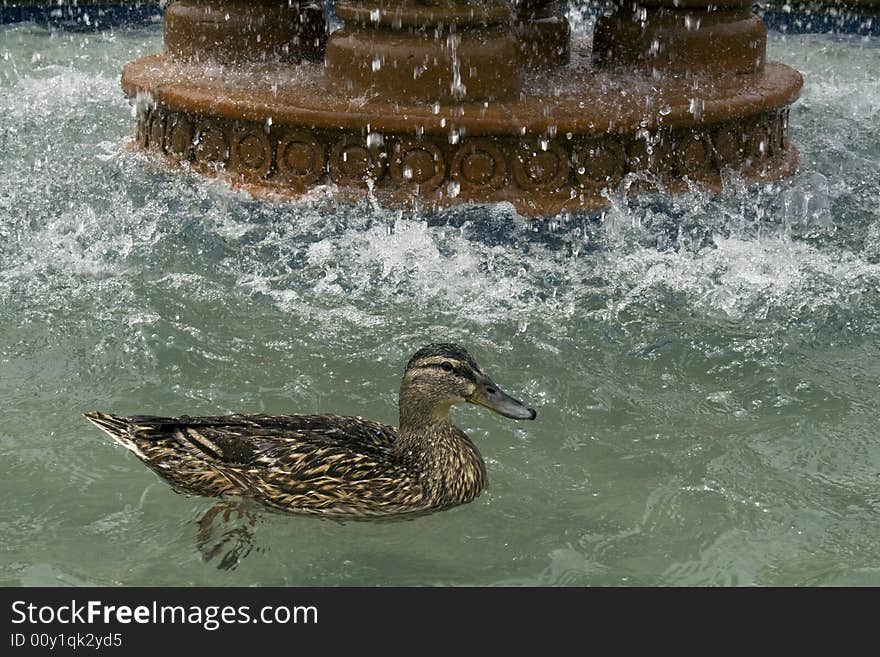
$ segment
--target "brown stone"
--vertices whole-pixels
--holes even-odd
[[[451,171],[452,179],[459,184],[465,192],[474,191],[488,191],[501,189],[505,185],[507,177],[507,167],[505,155],[495,142],[485,139],[470,139],[460,146],[456,152],[451,164]]]
[[[244,175],[254,178],[262,178],[268,174],[271,168],[273,160],[273,146],[265,132],[261,127],[244,125],[233,132],[230,156],[230,168],[240,171]]]
[[[543,140],[537,141],[524,141],[520,143],[515,152],[513,160],[513,177],[518,187],[527,191],[558,191],[567,185],[569,176],[571,162],[569,153],[560,143]]]
[[[593,140],[584,144],[576,150],[573,163],[575,177],[579,184],[590,189],[614,188],[623,176],[626,169],[626,154],[624,146],[619,140],[606,138]]]
[[[324,146],[313,132],[300,129],[294,129],[283,133],[275,147],[277,168],[281,178],[298,188],[305,188],[321,179],[325,170],[326,159]]]
[[[444,155],[439,145],[429,140],[407,139],[401,139],[393,146],[390,168],[391,177],[399,188],[412,189],[418,193],[431,192],[438,188],[444,181],[446,172],[446,165]]]
[[[197,128],[194,146],[194,156],[196,161],[204,163],[225,164],[229,156],[229,144],[222,123],[211,120],[203,120]]]
[[[376,145],[370,146],[360,137],[344,136],[333,145],[330,158],[330,177],[336,184],[362,187],[366,187],[379,181],[384,176],[387,154]]]
[[[164,35],[166,50],[174,57],[200,60],[211,59],[223,62],[275,59],[288,62],[297,62],[303,59],[316,59],[322,56],[327,37],[323,11],[313,4],[272,0],[178,0],[167,9],[164,21]]]
[[[644,21],[637,15],[626,12],[620,12],[609,17],[601,16],[597,19],[594,35],[593,59],[596,64],[603,67],[631,67],[668,72],[697,73],[701,72],[746,74],[760,72],[764,65],[767,33],[764,23],[747,10],[709,11],[702,9],[671,9],[665,8],[643,10]]]
[[[194,131],[192,121],[186,115],[177,115],[170,122],[167,127],[166,151],[171,154],[183,160],[190,159],[193,142]]]
[[[712,167],[712,146],[706,133],[689,131],[683,134],[675,145],[674,154],[676,173],[681,176],[689,176],[698,175]]]
[[[165,132],[166,128],[165,123],[165,115],[161,112],[154,112],[147,123],[144,132],[148,135],[147,140],[147,144],[150,149],[161,152],[164,151]]]
[[[736,0],[709,4],[688,0],[651,0],[642,14],[633,14],[626,4],[596,24],[595,49],[578,52],[577,61],[594,65],[562,66],[571,47],[567,27],[541,35],[546,26],[561,26],[558,2],[548,1],[368,0],[335,4],[346,25],[328,41],[324,64],[304,62],[282,43],[298,32],[278,23],[276,35],[263,41],[263,30],[245,29],[247,15],[270,16],[276,11],[305,13],[298,3],[189,1],[173,4],[165,18],[168,52],[129,63],[123,73],[123,88],[130,97],[140,95],[136,144],[209,175],[225,175],[231,183],[261,195],[293,198],[315,185],[333,183],[355,195],[367,187],[379,201],[392,204],[420,198],[429,203],[510,202],[528,216],[604,206],[608,190],[631,176],[628,190],[659,189],[673,194],[693,186],[720,190],[724,169],[758,181],[792,174],[798,154],[787,138],[787,108],[799,95],[803,78],[788,66],[764,62],[765,30]],[[242,33],[216,26],[219,11],[226,10]],[[206,26],[194,23],[193,7],[208,8]]]
[[[506,2],[482,3],[398,3],[399,7],[390,8],[394,3],[370,2],[340,2],[336,10],[339,15],[352,23],[333,33],[327,45],[325,61],[329,73],[353,95],[379,94],[408,102],[431,101],[444,102],[493,100],[514,95],[519,89],[517,73],[518,42],[509,28],[511,14]]]
[[[566,64],[570,57],[570,27],[565,17],[561,15],[558,0],[519,0],[516,4],[516,35],[519,41],[521,59],[524,64],[533,68],[550,68]]]

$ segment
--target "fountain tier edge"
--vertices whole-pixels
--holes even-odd
[[[673,27],[683,17],[670,8],[659,11],[653,24],[664,33],[647,30],[646,37],[663,54],[642,62],[640,46],[627,50],[629,23],[598,23],[594,39],[603,56],[593,53],[593,42],[572,45],[563,64],[547,56],[516,65],[516,77],[485,73],[498,67],[508,48],[503,39],[487,40],[482,32],[471,38],[466,25],[438,40],[409,35],[417,48],[437,48],[436,56],[422,53],[415,60],[450,57],[450,49],[463,60],[440,66],[421,80],[393,53],[413,45],[390,27],[347,27],[331,35],[326,51],[316,42],[314,52],[297,54],[296,63],[264,56],[263,61],[225,61],[214,53],[193,51],[193,41],[182,38],[173,5],[166,16],[166,53],[130,62],[123,71],[122,86],[128,96],[137,98],[137,145],[204,173],[219,176],[259,197],[295,198],[316,185],[335,183],[342,193],[360,195],[368,189],[379,201],[394,206],[414,200],[433,205],[510,202],[523,216],[551,215],[563,211],[598,210],[625,177],[632,192],[658,190],[674,194],[692,187],[720,191],[725,170],[735,172],[747,180],[769,180],[792,175],[797,167],[797,150],[787,142],[788,106],[799,97],[803,79],[797,71],[778,63],[764,63],[764,25],[745,10],[699,14],[705,26],[681,37]],[[744,49],[728,48],[724,56],[700,56],[700,49],[719,43],[717,34],[734,32],[734,41],[754,37]],[[676,40],[687,39],[687,56],[674,56]],[[358,67],[371,48],[383,54]],[[305,61],[302,55],[327,56],[323,63]],[[456,98],[455,83],[468,90]],[[455,77],[453,67],[469,72]]]

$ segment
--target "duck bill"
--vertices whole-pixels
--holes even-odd
[[[489,378],[485,377],[468,401],[475,404],[483,406],[505,417],[518,420],[534,420],[536,416],[535,410],[527,407],[516,399],[510,396],[502,390]]]

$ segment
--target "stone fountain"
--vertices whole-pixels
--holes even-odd
[[[680,192],[692,186],[720,191],[727,171],[749,180],[770,180],[794,173],[798,154],[787,138],[788,107],[799,95],[803,79],[795,69],[765,60],[766,29],[744,0],[645,0],[636,4],[620,1],[613,13],[597,18],[592,43],[572,43],[569,27],[556,1],[360,0],[335,2],[335,12],[345,25],[328,36],[323,9],[312,3],[277,0],[178,0],[165,15],[165,52],[127,64],[121,80],[126,94],[137,99],[137,145],[265,197],[292,198],[318,185],[335,183],[343,193],[372,194],[382,203],[399,204],[418,199],[425,204],[508,202],[529,216],[601,208],[623,179],[630,191]]]

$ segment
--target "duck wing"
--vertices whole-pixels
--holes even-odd
[[[239,415],[208,417],[166,417],[144,416],[120,417],[102,413],[88,413],[87,418],[131,451],[179,491],[214,496],[239,495],[254,497],[266,505],[286,510],[349,515],[384,515],[409,510],[422,504],[423,492],[419,481],[393,451],[397,433],[392,427],[360,418],[330,415],[293,415],[289,416]]]
[[[283,458],[286,452],[293,454],[305,452],[318,459],[322,448],[382,457],[389,453],[396,439],[396,430],[390,426],[356,417],[332,415],[283,415],[241,414],[221,416],[192,416],[164,417],[140,415],[123,417],[102,413],[88,413],[85,417],[123,444],[132,440],[139,448],[164,444],[169,448],[173,447],[169,442],[177,443],[177,448],[195,448],[208,457],[224,463],[239,465],[266,465],[269,460],[290,460]]]

